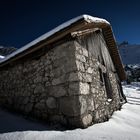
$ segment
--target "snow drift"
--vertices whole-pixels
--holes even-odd
[[[17,132],[5,133],[0,135],[0,140],[47,140],[45,139],[54,140],[69,140],[73,139],[74,140],[80,139],[86,140],[84,139],[93,140],[138,140],[140,136],[140,88],[140,84],[136,83],[132,84],[134,85],[124,85],[123,87],[125,95],[126,94],[128,101],[122,108],[121,111],[116,111],[108,122],[97,124],[94,125],[86,129],[79,129],[63,131],[54,131],[53,129],[51,132],[47,126],[36,123],[29,122],[22,118],[12,115],[12,119],[10,114],[8,113],[3,123],[3,127],[1,124],[0,128],[4,127],[5,124],[5,126],[9,126],[13,125],[15,127],[20,126],[21,128],[23,123],[24,123],[23,127],[27,126],[27,131],[23,131],[19,132],[17,128]],[[1,112],[0,115],[0,120],[2,120],[6,116],[4,115],[2,114],[5,112]],[[39,130],[37,131],[33,131],[31,130],[35,130],[35,128]],[[46,131],[39,131],[40,130],[45,130],[46,128]]]

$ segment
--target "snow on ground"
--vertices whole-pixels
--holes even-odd
[[[134,82],[130,85],[126,85],[122,87],[125,87],[123,88],[125,95],[126,93],[128,103],[133,104],[140,105],[140,82]]]
[[[0,134],[0,140],[72,140],[123,140],[139,140],[140,138],[140,84],[134,83],[136,84],[130,85],[123,85],[124,93],[126,94],[128,101],[128,103],[124,104],[121,110],[122,111],[115,111],[113,115],[109,121],[91,126],[86,129],[79,129],[63,131],[57,130],[57,131],[52,130],[47,128],[49,127],[42,124],[41,124],[30,122],[18,116],[14,117],[16,115],[2,111],[1,110],[0,116],[0,120],[4,120],[3,121],[2,126],[1,123],[2,121],[0,121],[0,127],[1,129],[7,126],[19,127],[15,132],[7,133]],[[25,130],[20,132],[19,130]],[[24,129],[20,128],[24,127]],[[37,131],[32,131],[35,130]]]

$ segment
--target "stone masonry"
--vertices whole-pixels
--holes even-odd
[[[72,40],[56,46],[52,49],[48,51],[38,59],[29,59],[25,61],[19,61],[7,68],[0,68],[0,105],[7,108],[15,110],[27,115],[32,116],[51,122],[58,122],[67,126],[82,127],[84,128],[95,123],[102,122],[108,119],[115,110],[119,109],[121,105],[120,100],[118,88],[116,83],[117,81],[114,73],[110,71],[109,76],[113,88],[113,96],[111,101],[108,101],[105,86],[100,80],[99,67],[106,68],[98,62],[98,60],[91,56],[87,49],[83,48],[76,40]]]

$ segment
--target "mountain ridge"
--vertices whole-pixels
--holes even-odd
[[[118,47],[122,60],[123,64],[127,65],[130,64],[140,64],[140,45],[138,44],[129,44],[126,42],[119,44]]]

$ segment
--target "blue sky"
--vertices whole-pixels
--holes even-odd
[[[125,40],[132,44],[140,44],[140,1],[138,0],[1,0],[0,3],[0,45],[9,46],[14,46],[19,48],[31,41],[62,23],[70,19],[83,14],[87,14],[107,19],[111,23],[117,42],[121,42]]]

